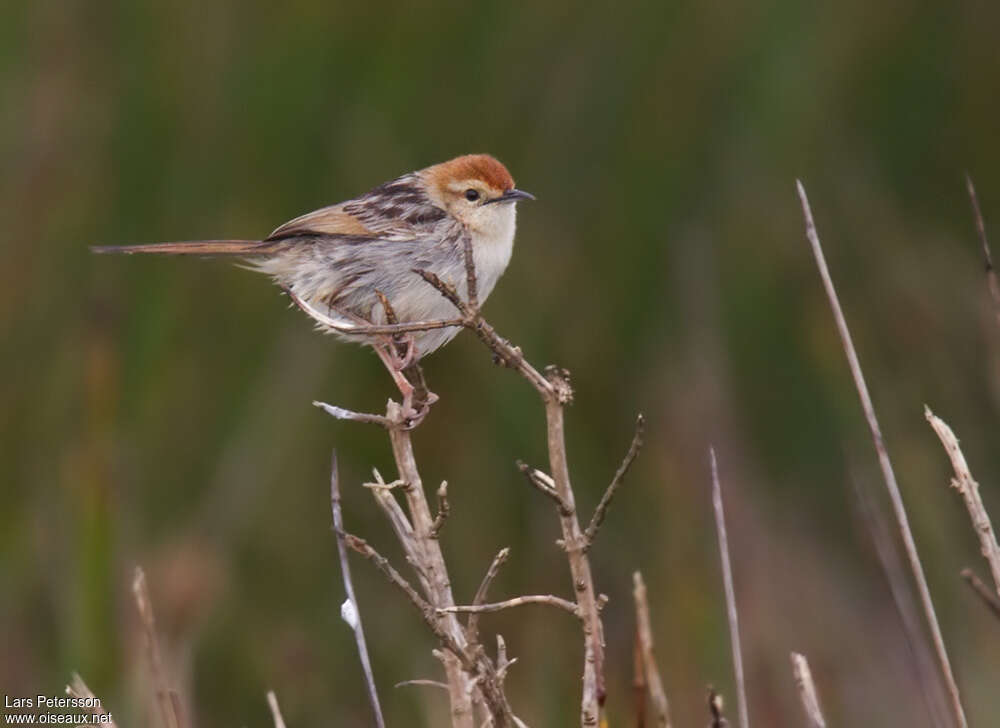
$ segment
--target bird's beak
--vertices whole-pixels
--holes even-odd
[[[535,196],[528,192],[516,189],[512,189],[505,192],[500,196],[489,201],[489,203],[510,202],[516,202],[520,200],[536,200]]]

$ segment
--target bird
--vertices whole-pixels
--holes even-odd
[[[452,285],[463,300],[469,302],[465,257],[465,242],[470,242],[479,303],[486,300],[511,260],[516,226],[516,202],[536,199],[530,193],[517,189],[508,168],[490,154],[468,154],[399,176],[355,198],[309,212],[284,223],[262,240],[204,240],[116,246],[92,246],[94,253],[224,256],[238,258],[244,266],[269,276],[322,330],[335,334],[338,338],[372,346],[404,395],[404,404],[412,409],[413,386],[402,371],[452,340],[461,330],[457,325],[405,333],[405,353],[385,334],[371,333],[365,329],[389,323],[393,314],[399,324],[454,319],[455,306],[416,272],[425,271]]]

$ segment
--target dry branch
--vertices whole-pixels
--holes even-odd
[[[726,728],[729,724],[723,713],[724,707],[724,703],[722,695],[716,691],[713,687],[709,686],[708,691],[708,704],[710,719],[710,728]]]
[[[994,615],[1000,618],[1000,601],[992,591],[975,573],[971,568],[966,568],[962,570],[961,575],[966,581],[972,590],[979,596]]]
[[[749,728],[749,721],[737,608],[735,594],[721,490],[715,453],[714,449],[710,448],[713,509],[718,538],[727,608],[727,619],[729,626],[739,711],[739,720],[741,728]]]
[[[538,604],[552,606],[567,612],[576,617],[580,617],[579,609],[575,603],[553,595],[524,595],[500,602],[484,604],[460,605],[442,608],[437,611],[441,613],[456,613],[479,614],[496,612],[511,608],[533,604]]]
[[[284,720],[274,691],[268,691],[267,696],[267,701],[272,714],[272,716],[275,728],[286,728]]]
[[[444,689],[445,691],[449,691],[449,686],[445,683],[427,679],[413,679],[400,682],[394,685],[395,688],[411,686],[422,687],[431,687]]]
[[[942,420],[933,414],[925,404],[925,416],[939,438],[951,462],[955,475],[950,484],[961,494],[965,502],[975,532],[979,540],[982,554],[988,563],[992,576],[996,592],[1000,596],[1000,549],[988,514],[980,496],[978,484],[973,478],[955,435],[949,426]]]
[[[993,262],[990,248],[985,229],[985,225],[975,188],[970,175],[966,174],[966,180],[967,188],[973,210],[977,233],[981,243],[988,288],[991,296],[998,325],[1000,325],[1000,283]]]
[[[542,471],[519,460],[515,462],[519,469],[526,477],[529,483],[543,494],[554,502],[561,515],[567,517],[573,515],[573,508],[565,502],[555,488],[555,484],[553,479]]]
[[[450,505],[447,496],[447,481],[443,481],[436,494],[438,503],[438,510],[431,527],[431,537],[438,538],[441,529],[450,514]]]
[[[910,657],[908,661],[919,684],[919,692],[925,704],[930,722],[936,728],[950,728],[953,724],[947,698],[936,667],[933,653],[925,632],[922,628],[920,614],[909,588],[904,563],[885,517],[868,491],[862,488],[856,480],[851,479],[859,513],[870,535],[879,562],[887,581],[894,604],[901,622]]]
[[[639,413],[637,417],[634,434],[628,450],[622,462],[596,508],[591,520],[585,531],[586,543],[586,548],[590,548],[606,516],[612,500],[623,481],[625,476],[636,458],[643,444],[644,427],[645,423],[643,415]]]
[[[637,655],[636,674],[643,677],[642,683],[646,688],[653,707],[655,723],[659,728],[670,728],[669,706],[654,654],[654,643],[650,621],[648,600],[646,587],[640,571],[636,571],[633,575],[634,588],[633,592],[636,614]],[[643,698],[637,692],[637,706]],[[641,715],[642,709],[637,709]]]
[[[958,686],[953,673],[929,589],[909,523],[905,508],[858,358],[823,252],[804,187],[798,180],[797,187],[805,221],[807,238],[811,246],[830,305],[867,422],[871,431],[880,466],[918,590],[926,619],[930,628],[939,663],[948,691],[954,716],[960,728],[965,728],[967,724]]]
[[[572,401],[572,391],[568,372],[557,367],[547,367],[543,375],[526,361],[520,349],[498,335],[491,325],[483,319],[475,297],[476,274],[470,241],[464,240],[464,247],[469,303],[464,302],[453,285],[424,270],[414,271],[452,303],[463,317],[466,324],[494,354],[497,361],[516,370],[535,387],[545,406],[548,449],[552,484],[551,489],[558,497],[560,524],[574,589],[583,624],[584,642],[584,669],[581,721],[583,726],[597,726],[605,697],[603,666],[604,656],[603,629],[589,561],[586,555],[587,540],[576,516],[575,499],[570,480],[565,440],[564,406]]]
[[[818,695],[812,677],[808,662],[804,655],[793,652],[790,655],[794,677],[801,701],[811,728],[826,728],[826,723],[819,704]]]
[[[148,591],[144,572],[141,567],[137,566],[134,573],[132,588],[134,598],[143,628],[149,670],[156,705],[164,728],[185,728],[186,724],[176,692],[169,688],[163,667],[152,604]]]
[[[333,451],[331,458],[331,485],[330,494],[333,528],[335,533],[342,575],[346,596],[353,609],[354,619],[349,623],[354,633],[371,706],[373,710],[377,728],[384,728],[385,724],[379,700],[366,642],[361,618],[351,576],[344,530],[339,484],[338,464],[336,451]],[[275,717],[276,728],[280,728],[280,713],[274,693],[268,693],[268,699]]]
[[[445,489],[438,491],[439,513],[432,518],[417,468],[408,431],[415,423],[407,422],[399,405],[389,400],[386,416],[357,413],[321,403],[315,403],[336,418],[379,424],[388,431],[410,517],[403,513],[390,488],[380,481],[370,489],[390,520],[412,566],[417,573],[425,594],[424,598],[361,538],[345,535],[347,545],[366,555],[424,613],[425,619],[445,649],[440,653],[448,678],[453,726],[464,728],[472,727],[473,707],[487,714],[485,724],[494,726],[523,725],[511,712],[501,687],[505,668],[513,662],[498,654],[497,664],[491,661],[477,642],[477,613],[523,604],[545,603],[571,611],[581,619],[584,638],[584,669],[581,722],[584,727],[598,725],[605,695],[603,668],[604,648],[600,611],[607,599],[596,592],[586,551],[641,442],[640,432],[599,507],[587,533],[579,525],[569,473],[565,443],[564,406],[573,400],[568,371],[549,366],[542,374],[526,361],[520,349],[498,335],[479,310],[477,280],[470,239],[463,239],[467,300],[463,299],[455,285],[426,270],[413,269],[415,273],[455,306],[460,318],[400,326],[383,296],[389,327],[367,326],[362,320],[348,330],[353,333],[366,334],[404,333],[456,325],[471,329],[493,353],[496,362],[516,370],[537,390],[545,406],[550,475],[521,464],[529,480],[556,503],[575,597],[573,602],[550,596],[526,596],[486,606],[484,594],[507,552],[500,552],[470,607],[456,607],[437,536],[449,512]],[[402,373],[414,385],[411,375],[420,378],[414,389],[422,387],[422,373],[413,365]],[[462,630],[456,615],[460,612],[471,612],[466,629]],[[334,328],[343,328],[343,322],[327,317]]]
[[[322,409],[330,415],[337,419],[365,423],[374,424],[387,429],[393,425],[384,415],[357,412],[319,401],[313,401],[313,405]]]
[[[92,701],[97,700],[97,696],[90,689],[79,674],[73,673],[71,683],[65,687],[65,691],[68,696],[75,698]],[[84,706],[83,709],[95,716],[109,716],[106,710],[99,702],[91,707]],[[117,724],[112,719],[100,724],[102,725],[117,728]]]
[[[494,558],[473,598],[472,605],[474,606],[483,604],[490,586],[497,575],[501,566],[506,562],[510,553],[509,546],[500,550]],[[477,613],[471,613],[468,619],[466,630],[469,642],[473,644],[478,643],[478,617]]]

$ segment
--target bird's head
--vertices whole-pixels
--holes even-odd
[[[490,155],[475,154],[462,156],[427,168],[421,173],[427,187],[428,194],[435,203],[474,232],[489,237],[502,234],[513,225],[515,217],[515,202],[525,199],[535,199],[533,195],[515,188],[513,178],[503,164]]]

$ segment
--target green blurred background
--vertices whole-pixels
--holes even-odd
[[[338,618],[342,594],[328,507],[329,451],[339,449],[348,524],[403,565],[386,524],[360,485],[373,467],[394,474],[386,437],[374,428],[335,422],[309,405],[313,399],[378,411],[393,387],[372,353],[322,336],[265,279],[220,261],[91,257],[86,245],[214,237],[260,237],[288,218],[459,153],[491,151],[539,201],[522,207],[514,262],[486,307],[490,320],[540,365],[553,361],[572,369],[578,398],[567,414],[571,465],[582,511],[589,513],[625,451],[636,411],[648,416],[648,444],[592,551],[598,587],[612,598],[605,612],[612,725],[631,725],[631,570],[642,568],[649,586],[661,668],[677,726],[705,724],[704,687],[712,682],[736,704],[708,485],[707,446],[716,444],[726,493],[753,719],[763,726],[801,723],[787,652],[809,655],[831,725],[934,726],[935,696],[924,697],[851,483],[884,504],[876,461],[802,227],[793,180],[804,179],[887,438],[973,724],[992,725],[999,709],[998,627],[957,577],[961,566],[982,564],[943,452],[921,413],[925,401],[956,429],[988,504],[1000,518],[1000,333],[990,311],[963,175],[975,177],[988,225],[1000,221],[1000,57],[995,48],[1000,6],[989,2],[802,2],[538,3],[136,2],[11,2],[0,5],[0,326],[1,336],[0,684],[7,695],[56,693],[78,669],[125,726],[151,725],[130,582],[135,564],[146,566],[170,668],[199,726],[270,726],[264,691],[276,690],[290,726],[370,725],[351,633]],[[493,595],[570,591],[552,507],[524,484],[513,460],[544,461],[543,413],[527,383],[495,366],[477,340],[465,333],[424,367],[441,401],[414,437],[426,483],[449,480],[453,513],[442,539],[458,600],[468,601],[495,551],[513,547]],[[391,725],[444,725],[444,693],[392,684],[439,673],[423,623],[367,563],[354,568],[381,696]],[[581,643],[566,616],[532,608],[484,619],[484,629],[501,631],[518,663],[507,680],[514,709],[533,725],[572,725],[578,713]]]

